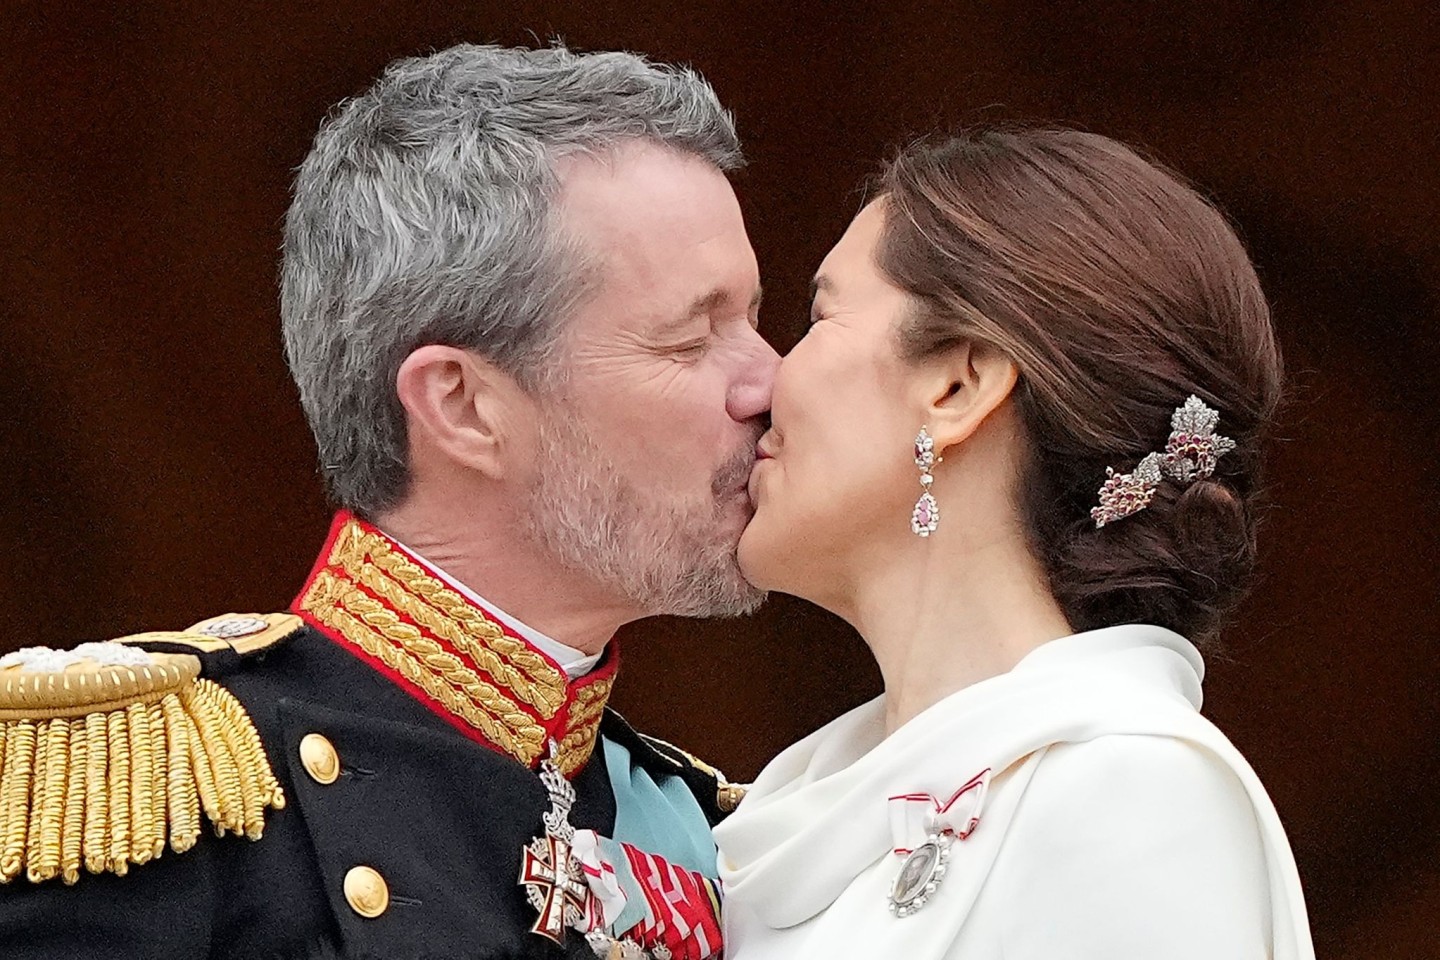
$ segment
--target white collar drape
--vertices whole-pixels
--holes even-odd
[[[737,812],[715,830],[727,905],[776,931],[802,924],[826,910],[859,876],[891,856],[893,841],[886,798],[915,791],[947,797],[979,770],[1011,771],[1009,786],[988,800],[980,828],[963,845],[963,867],[946,877],[945,908],[894,922],[893,956],[939,956],[944,951],[926,949],[952,940],[982,888],[1033,766],[1026,761],[1052,744],[1085,741],[1116,732],[1172,736],[1199,744],[1235,772],[1251,798],[1267,849],[1277,960],[1313,956],[1297,872],[1280,822],[1256,775],[1227,739],[1199,714],[1204,663],[1186,639],[1161,628],[1137,625],[1108,628],[1052,641],[1035,650],[1008,673],[978,683],[945,698],[885,738],[883,697],[857,708],[779,755],[761,774]]]

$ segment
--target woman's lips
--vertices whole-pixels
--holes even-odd
[[[765,455],[761,455],[757,450],[757,458],[750,475],[747,487],[750,499],[752,505],[758,504],[758,490],[757,479],[762,468],[772,458]]]

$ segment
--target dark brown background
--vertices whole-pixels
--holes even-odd
[[[1440,24],[1429,3],[862,3],[625,4],[372,2],[225,6],[206,3],[48,4],[10,0],[0,15],[0,437],[8,496],[0,513],[0,585],[9,611],[0,644],[60,643],[185,624],[219,611],[281,609],[303,576],[328,522],[307,436],[281,360],[273,276],[289,180],[328,104],[362,89],[387,60],[469,39],[517,43],[558,33],[579,48],[629,48],[697,65],[736,112],[753,164],[738,183],[768,287],[765,329],[783,350],[799,332],[809,274],[857,207],[856,185],[891,142],[937,124],[1000,116],[1063,120],[1137,142],[1207,186],[1243,228],[1274,301],[1292,375],[1292,403],[1279,432],[1262,584],[1230,635],[1231,658],[1211,663],[1208,710],[1259,769],[1291,831],[1322,958],[1440,957],[1440,826],[1437,685],[1437,398],[1440,180],[1436,167]],[[877,676],[853,633],[803,604],[779,598],[748,623],[650,623],[629,630],[619,705],[642,726],[693,747],[745,778],[781,747],[878,690]]]

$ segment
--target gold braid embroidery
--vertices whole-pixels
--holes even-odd
[[[351,520],[337,535],[324,570],[317,574],[299,605],[318,621],[413,684],[441,706],[475,728],[491,742],[529,766],[543,754],[549,732],[509,696],[532,706],[544,721],[553,718],[565,704],[570,679],[524,641],[511,637],[466,599],[395,548],[384,537]],[[568,774],[582,766],[593,750],[611,682],[604,679],[579,689],[568,709],[557,761]],[[456,657],[420,629],[451,644],[460,655]],[[495,680],[500,688],[486,681],[476,668]]]
[[[568,777],[583,766],[588,759],[594,745],[597,730],[592,728],[572,731],[561,741],[557,755],[556,762],[562,773]]]
[[[538,708],[537,699],[546,705],[541,713],[547,719],[556,713],[564,701],[568,680],[560,670],[521,640],[506,635],[500,626],[487,618],[466,599],[389,545],[380,535],[366,532],[353,520],[337,539],[330,558],[331,564],[338,565],[353,577],[356,570],[364,567],[366,558],[397,581],[404,589],[452,621],[461,641],[443,633],[444,638],[462,645],[462,651],[476,658],[477,662],[508,686],[525,691],[522,696]],[[530,678],[534,685],[502,677],[476,656],[474,650],[488,648]],[[400,608],[411,616],[412,599]],[[475,642],[475,637],[483,640],[484,646]]]
[[[604,712],[613,679],[594,681],[580,690],[571,706],[567,724],[568,732],[559,744],[557,762],[561,772],[568,776],[584,765],[593,750],[599,731],[599,718]]]
[[[553,716],[563,701],[563,692],[558,696],[541,685],[532,682],[520,671],[501,659],[496,652],[478,643],[462,630],[453,619],[446,617],[407,591],[404,586],[385,574],[378,566],[366,564],[353,571],[346,569],[357,581],[436,635],[450,642],[499,683],[536,709],[545,720]]]
[[[446,677],[429,668],[430,659],[424,664],[397,642],[391,642],[371,625],[347,609],[359,591],[349,587],[329,573],[323,573],[315,580],[302,605],[324,624],[338,631],[344,638],[397,672],[447,709],[480,731],[487,739],[528,765],[540,756],[545,738],[545,730],[523,713],[518,715],[528,721],[519,731],[498,723],[494,712],[471,698],[462,696]],[[375,604],[378,611],[389,614],[381,605]]]
[[[400,620],[395,613],[357,589],[352,588],[344,592],[343,603],[347,610],[392,642],[397,643],[429,669],[469,695],[471,700],[505,723],[514,734],[521,735],[527,728],[538,727],[531,717],[495,687],[483,680],[459,658],[445,651],[438,643],[425,637],[417,628]]]
[[[459,660],[419,633],[416,628],[399,620],[397,615],[352,585],[324,571],[315,580],[302,605],[326,625],[338,630],[344,638],[397,672],[482,733],[495,744],[528,764],[541,754],[546,737],[544,728]]]
[[[598,709],[603,710],[613,684],[613,679],[609,678],[593,681],[579,690],[575,696],[576,705],[589,711],[598,705]]]
[[[588,730],[597,726],[599,717],[603,713],[605,702],[601,700],[587,703],[577,698],[571,707],[566,726],[567,734],[571,735]]]
[[[603,714],[613,682],[612,678],[594,681],[580,691],[571,707],[567,726],[572,730],[577,730],[582,727],[597,727],[599,718]]]

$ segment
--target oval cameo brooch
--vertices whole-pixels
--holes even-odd
[[[945,801],[927,793],[911,793],[889,798],[891,821],[895,844],[893,852],[902,858],[899,872],[891,883],[888,900],[890,912],[899,918],[907,917],[922,908],[937,890],[948,869],[952,846],[956,840],[965,840],[978,825],[991,770],[987,769],[975,776]]]
[[[953,840],[953,835],[934,835],[909,852],[902,863],[901,870],[892,883],[889,898],[889,905],[892,913],[903,918],[923,907],[932,893],[936,890],[946,871],[949,857],[949,848]]]

